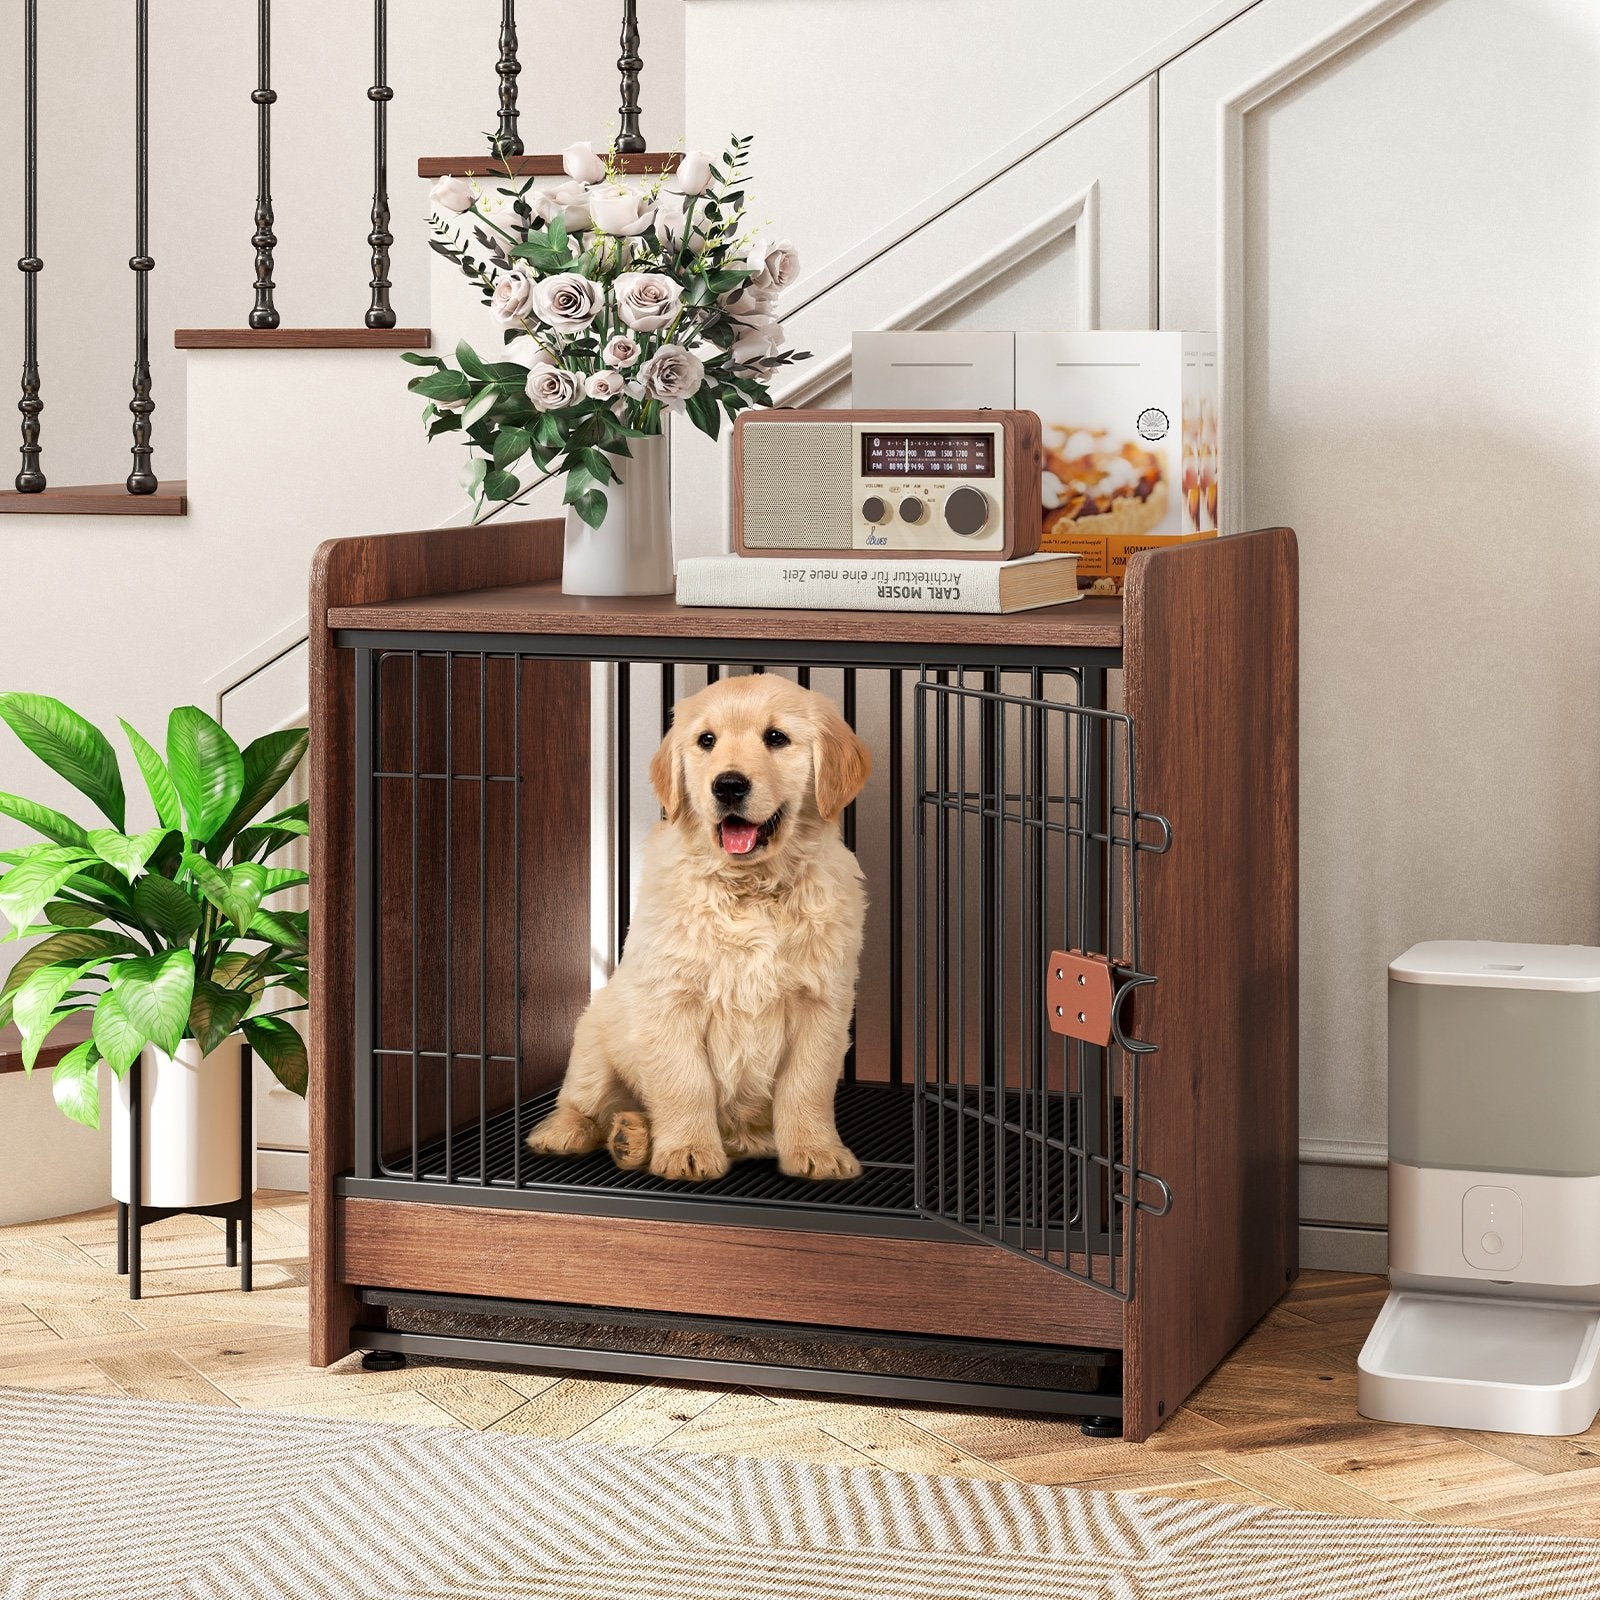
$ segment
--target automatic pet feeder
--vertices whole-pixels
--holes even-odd
[[[1416,945],[1389,967],[1389,1255],[1391,1291],[1358,1359],[1358,1410],[1380,1420],[1546,1435],[1581,1434],[1600,1411],[1600,948],[1431,941]]]

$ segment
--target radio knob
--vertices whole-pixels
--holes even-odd
[[[900,500],[898,509],[901,519],[907,523],[914,524],[922,521],[926,513],[925,505],[920,499],[913,497],[907,497]]]
[[[988,496],[972,486],[961,486],[952,491],[943,504],[944,521],[957,536],[970,537],[982,531],[990,519],[990,504]]]
[[[861,514],[867,523],[875,525],[885,522],[891,514],[888,504],[882,497],[874,495],[866,498],[861,504]]]

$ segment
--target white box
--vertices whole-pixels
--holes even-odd
[[[1081,581],[1102,592],[1120,592],[1128,558],[1138,551],[1217,534],[1219,449],[1217,399],[1217,342],[1214,334],[1147,331],[1017,333],[1015,357],[1015,406],[1037,412],[1044,428],[1044,549],[1077,551]]]
[[[896,331],[855,332],[852,343],[852,405],[859,409],[1013,409],[1015,334],[1009,331]]]

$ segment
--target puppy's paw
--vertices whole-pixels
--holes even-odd
[[[572,1108],[558,1105],[552,1113],[532,1129],[526,1139],[527,1148],[539,1155],[573,1155],[589,1153],[599,1148],[604,1141],[602,1130],[595,1121]]]
[[[725,1144],[729,1154],[733,1159],[766,1158],[775,1156],[777,1152],[773,1134],[770,1130],[741,1128],[725,1137]]]
[[[780,1170],[786,1175],[816,1180],[847,1180],[861,1177],[862,1169],[861,1162],[841,1142],[782,1152],[779,1161]]]
[[[613,1116],[607,1143],[611,1157],[618,1169],[635,1170],[645,1167],[649,1163],[651,1141],[648,1121],[641,1112],[621,1112]]]
[[[719,1145],[692,1145],[662,1148],[658,1146],[652,1154],[649,1165],[652,1173],[662,1178],[696,1181],[707,1181],[723,1177],[729,1169],[730,1163],[727,1152]]]

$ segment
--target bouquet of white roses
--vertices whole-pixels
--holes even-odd
[[[612,458],[630,456],[628,441],[661,433],[664,411],[680,411],[715,439],[723,416],[772,402],[768,387],[773,371],[806,355],[784,349],[774,301],[797,275],[797,255],[786,242],[757,239],[744,227],[747,138],[734,138],[719,163],[704,152],[688,152],[671,175],[629,180],[617,171],[614,155],[576,143],[562,157],[569,181],[552,190],[528,181],[486,189],[466,177],[444,177],[434,187],[436,249],[476,284],[503,334],[504,349],[491,358],[461,342],[452,361],[407,352],[405,360],[432,369],[407,386],[424,398],[429,437],[460,432],[471,454],[463,479],[478,508],[513,498],[536,476],[565,472],[565,501],[592,528],[606,517],[605,486],[617,477]]]

